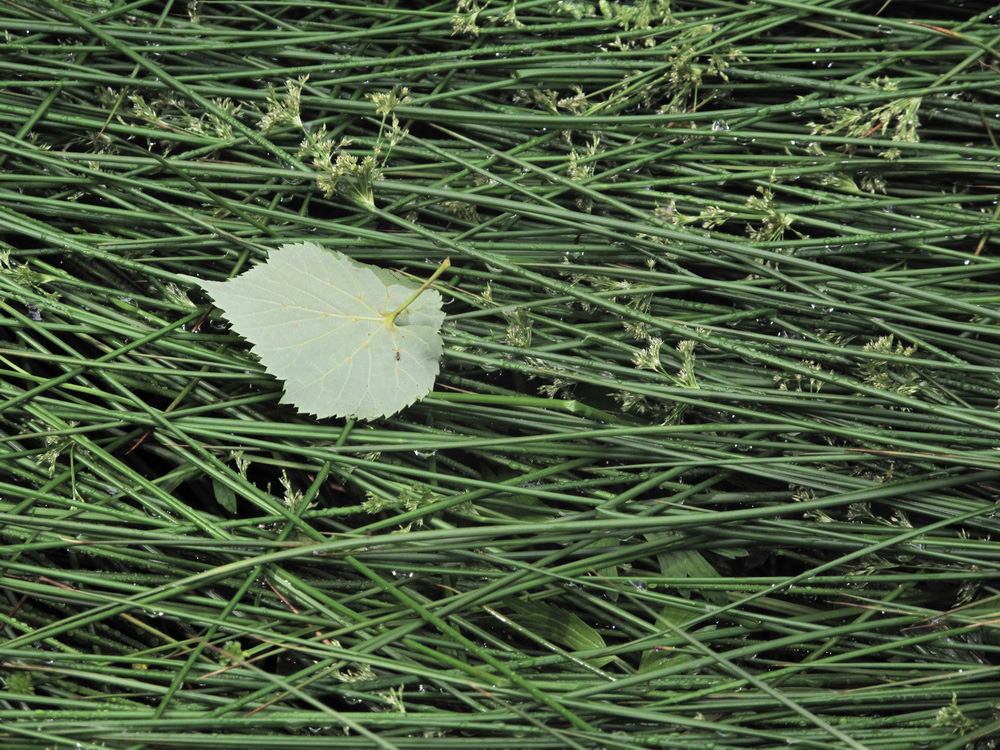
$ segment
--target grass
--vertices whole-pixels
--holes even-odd
[[[0,64],[0,532],[3,546],[0,741],[10,750],[212,748],[716,748],[991,749],[997,736],[1000,431],[997,144],[999,5],[834,0],[384,3],[68,2],[45,0],[0,6],[5,36]],[[282,244],[303,239],[424,279],[449,255],[453,261],[435,285],[446,298],[445,353],[435,393],[383,421],[314,420],[278,403],[281,390],[184,275],[219,280],[238,274]]]

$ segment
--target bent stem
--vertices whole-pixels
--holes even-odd
[[[430,277],[407,299],[395,310],[387,315],[387,322],[392,327],[397,316],[401,313],[446,270],[450,267],[450,257],[446,257],[443,261]]]

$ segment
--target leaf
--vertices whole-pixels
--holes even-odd
[[[666,604],[657,617],[657,626],[665,636],[674,637],[677,631],[684,632],[688,630],[687,624],[696,619],[700,614],[696,611]],[[681,650],[676,651],[669,647],[660,647],[642,651],[639,669],[640,673],[651,671],[659,667],[664,660],[675,662],[692,658],[690,654]]]
[[[515,622],[543,639],[564,647],[572,651],[592,651],[606,648],[607,644],[598,631],[586,623],[576,614],[561,607],[541,602],[514,598],[508,598],[503,601],[504,608],[510,611]],[[613,657],[595,657],[587,660],[597,666],[602,666],[612,660]]]
[[[657,554],[661,575],[672,578],[721,578],[720,574],[699,551],[690,549],[666,550]],[[699,617],[699,611],[678,606],[666,605],[658,615],[657,625],[672,637],[678,631],[687,631],[689,622],[693,621]],[[652,649],[642,654],[639,671],[646,672],[657,668],[663,660],[669,659],[674,662],[691,658],[689,653],[669,649]],[[728,600],[727,594],[720,591],[709,590],[701,592],[700,598],[719,606],[724,605]],[[668,540],[677,539],[675,534],[651,533],[644,536],[649,540]],[[680,594],[686,598],[689,594],[682,590]]]
[[[443,345],[438,332],[444,318],[441,295],[427,289],[393,319],[393,315],[419,288],[399,273],[357,262],[338,252],[307,242],[284,245],[271,253],[268,261],[227,282],[193,280],[210,294],[239,334],[249,340],[267,372],[284,381],[282,402],[319,417],[338,416],[372,419],[395,414],[432,390]]]
[[[673,578],[720,578],[720,573],[696,550],[684,549],[682,550],[670,550],[656,554],[659,563],[661,575]],[[720,606],[728,602],[728,597],[724,592],[711,590],[701,592],[701,598]],[[675,538],[672,534],[651,533],[644,536],[648,540],[670,539]],[[688,596],[682,591],[680,595]]]
[[[227,511],[231,514],[235,514],[237,510],[237,498],[235,492],[228,486],[213,477],[212,481],[213,491],[217,502]]]

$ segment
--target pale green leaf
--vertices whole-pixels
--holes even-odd
[[[225,313],[235,331],[250,341],[267,372],[284,381],[283,403],[290,403],[301,411],[321,417],[340,416],[372,419],[396,413],[431,391],[438,372],[442,345],[439,330],[444,318],[441,295],[432,290],[426,290],[392,321],[389,315],[403,304],[418,287],[398,273],[357,262],[340,253],[307,242],[285,245],[270,254],[268,261],[231,280],[222,283],[194,279]]]

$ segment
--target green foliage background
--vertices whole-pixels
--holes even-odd
[[[15,1],[0,5],[0,392],[1,740],[4,748],[553,748],[993,748],[997,718],[998,432],[997,144],[1000,30],[991,4],[844,0],[348,3]],[[446,299],[445,353],[436,392],[394,418],[369,423],[310,419],[278,404],[280,389],[183,275],[220,280],[237,274],[283,243],[306,240],[424,279],[449,255],[454,264],[436,285]]]

